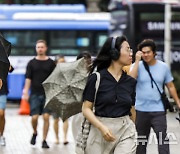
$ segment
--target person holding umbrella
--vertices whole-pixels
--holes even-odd
[[[12,72],[14,69],[10,64],[8,57],[10,55],[11,51],[11,43],[5,39],[1,33],[0,31],[0,145],[4,146],[6,145],[5,138],[3,135],[4,131],[5,123],[5,111],[7,99],[8,90],[7,83],[7,78],[8,72]]]
[[[81,120],[82,122],[83,118],[82,112],[79,113],[73,116],[72,123],[72,133],[75,140],[77,136],[78,134],[79,129],[80,131]],[[91,59],[91,55],[88,51],[84,51],[79,54],[77,56],[76,60],[78,60],[82,58],[83,58],[86,60],[86,64],[87,66],[86,67],[88,71],[90,71],[90,67],[92,62]]]
[[[58,125],[59,121],[59,117],[56,113],[52,113],[52,115],[54,119],[54,123],[53,127],[54,125],[54,130],[56,138],[56,142],[54,143],[59,144],[59,123]],[[64,145],[67,145],[69,142],[67,140],[68,123],[68,119],[64,121],[63,124],[64,138]],[[56,64],[60,63],[64,63],[65,61],[65,59],[63,55],[57,55],[55,58],[55,62]]]
[[[43,114],[44,125],[43,128],[43,137],[42,148],[49,148],[48,143],[47,145],[46,138],[48,133],[49,125],[49,118],[51,111],[47,109],[44,109],[45,101],[45,93],[42,84],[55,68],[55,62],[46,55],[47,49],[47,45],[45,40],[38,40],[36,43],[36,48],[37,56],[30,61],[27,66],[26,72],[26,76],[25,85],[23,90],[23,94],[22,98],[26,100],[30,99],[29,100],[30,104],[30,115],[32,116],[32,120],[33,134],[30,142],[32,145],[36,145],[37,129],[39,115]],[[31,94],[29,99],[29,92],[31,86]]]
[[[0,89],[2,88],[3,82],[4,81],[6,80],[8,73],[10,65],[10,63],[8,57],[10,55],[11,51],[11,43],[4,38],[1,32],[0,33]]]
[[[6,144],[5,137],[3,136],[4,132],[5,124],[5,112],[7,100],[8,89],[7,80],[4,80],[3,83],[2,88],[0,90],[0,144],[1,146],[5,146]],[[10,73],[15,69],[10,65],[9,70]]]
[[[116,38],[114,37],[108,37],[97,56],[97,57],[93,62],[90,74],[83,95],[83,102],[82,111],[84,115],[91,124],[90,130],[85,150],[85,154],[101,153],[112,153],[117,154],[121,153],[126,154],[136,154],[136,136],[135,138],[136,130],[133,121],[129,118],[131,106],[134,105],[132,96],[134,96],[134,92],[136,83],[135,79],[128,75],[123,71],[123,66],[130,65],[132,62],[132,51],[127,40],[125,36],[120,36]],[[95,69],[100,73],[100,84],[97,93],[95,100],[95,85],[97,77],[95,73],[92,73]],[[95,108],[95,112],[92,111],[93,105]]]

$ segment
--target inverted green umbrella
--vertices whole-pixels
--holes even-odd
[[[61,117],[63,121],[70,117],[71,116],[81,112],[82,102],[82,97],[83,91],[85,87],[87,78],[87,71],[86,62],[83,58],[74,62],[60,63],[59,63],[49,77],[43,82],[43,86],[45,91],[46,96],[46,100],[45,107],[48,108]]]

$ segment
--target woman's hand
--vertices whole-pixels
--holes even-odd
[[[82,110],[82,111],[84,115],[91,123],[92,124],[97,128],[99,129],[103,136],[105,140],[111,142],[115,141],[115,137],[112,133],[111,130],[98,120],[92,111],[93,105],[93,103],[88,101],[86,101],[83,103]]]
[[[116,138],[115,137],[109,128],[104,125],[100,128],[100,130],[105,140],[109,142],[114,142]]]

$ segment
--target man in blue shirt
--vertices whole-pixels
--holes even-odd
[[[150,132],[151,126],[155,132],[158,140],[158,148],[159,154],[169,154],[169,147],[168,140],[166,136],[167,127],[166,114],[161,98],[160,94],[156,86],[152,81],[141,60],[141,56],[148,66],[151,74],[161,92],[163,91],[163,85],[165,84],[170,94],[173,98],[177,104],[178,108],[180,108],[180,101],[176,91],[176,89],[173,83],[173,78],[170,71],[168,67],[164,62],[160,61],[155,58],[156,54],[156,46],[153,40],[147,39],[143,41],[138,45],[138,50],[139,50],[136,54],[136,59],[130,71],[131,76],[137,79],[136,92],[136,100],[135,104],[136,112],[136,127],[138,134],[138,138],[139,140],[137,150],[137,154],[146,154],[147,143]]]

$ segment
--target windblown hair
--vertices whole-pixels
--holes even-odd
[[[84,51],[82,52],[77,56],[76,60],[77,60],[84,57],[86,59],[91,59],[91,55],[88,51]]]
[[[82,52],[77,56],[76,60],[78,60],[82,58],[84,58],[86,61],[87,65],[87,69],[88,73],[90,72],[91,68],[91,61],[92,63],[91,59],[91,55],[88,51],[84,51]]]
[[[139,48],[137,49],[141,51],[142,49],[142,48],[146,47],[150,47],[154,54],[155,52],[156,54],[156,46],[155,42],[151,39],[146,39],[144,40],[140,43],[139,43],[137,48]]]
[[[96,67],[98,72],[99,71],[105,68],[108,68],[110,65],[113,59],[111,58],[110,51],[112,47],[111,46],[113,37],[111,37],[107,38],[107,39],[102,47],[99,52],[96,59],[93,62],[90,73],[92,73],[93,72]],[[121,46],[124,41],[128,41],[127,40],[125,36],[120,36],[116,38],[115,47],[120,53],[120,50]]]
[[[59,54],[55,56],[55,63],[57,64],[59,59],[61,58],[64,59],[64,55],[60,54]]]

